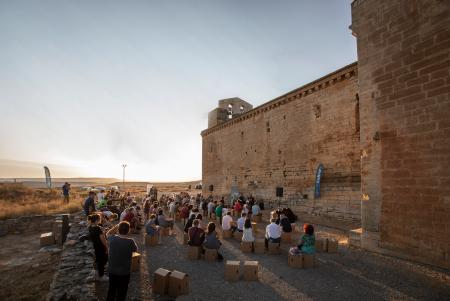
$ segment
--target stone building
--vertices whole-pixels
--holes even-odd
[[[362,226],[361,247],[371,250],[450,268],[450,1],[442,0],[355,0],[352,4],[352,19],[351,30],[357,41],[358,62],[345,67],[253,109],[224,118],[214,113],[209,116],[208,128],[202,132],[203,172],[203,192],[208,195],[210,189],[215,196],[229,196],[232,190],[264,200],[276,200],[275,187],[284,187],[283,199],[295,204],[295,210],[353,221],[360,221]],[[316,174],[319,166],[323,166],[323,175],[320,181],[320,197],[315,197]]]

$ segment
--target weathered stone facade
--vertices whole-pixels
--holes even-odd
[[[253,194],[257,199],[274,200],[276,186],[284,187],[284,199],[297,200],[298,209],[307,212],[354,220],[360,220],[360,164],[359,141],[359,108],[357,92],[357,64],[354,63],[275,99],[226,122],[203,131],[203,192],[207,195],[209,187],[213,185],[214,195],[229,197],[232,186],[236,186],[238,191],[246,195]],[[314,199],[315,174],[319,164],[324,164],[324,169],[320,198]]]
[[[412,257],[418,260],[450,268],[450,73],[450,2],[437,0],[403,0],[393,1],[357,0],[352,3],[352,29],[357,39],[358,50],[359,90],[361,114],[362,184],[362,246],[377,251],[389,251],[398,255]]]

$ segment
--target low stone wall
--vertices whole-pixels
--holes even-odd
[[[64,244],[59,265],[55,273],[47,298],[48,301],[64,301],[68,300],[73,301],[82,301],[97,300],[95,293],[95,287],[93,270],[94,256],[94,251],[91,241],[82,242],[79,240],[80,236],[88,233],[87,225],[81,225],[80,222],[85,221],[85,217],[81,214],[76,214],[73,218],[69,233]]]
[[[10,234],[30,234],[37,233],[51,232],[54,220],[56,216],[50,215],[51,216],[37,215],[31,216],[24,216],[14,219],[0,220],[0,236],[4,236]]]

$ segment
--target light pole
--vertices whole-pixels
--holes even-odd
[[[123,186],[125,189],[125,169],[127,166],[127,164],[122,164],[123,170]]]

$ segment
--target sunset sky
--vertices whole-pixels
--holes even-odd
[[[195,180],[201,178],[201,131],[207,127],[207,113],[215,107],[219,99],[238,96],[256,106],[335,70],[356,60],[356,42],[350,31],[350,1],[341,0],[245,1],[181,1],[39,1],[0,1],[0,177],[42,177],[44,172],[38,166],[49,165],[55,177],[122,177],[121,163],[127,163],[127,179],[165,181]]]

